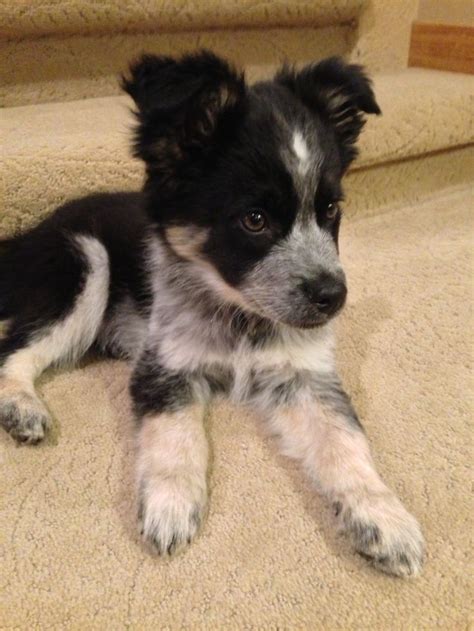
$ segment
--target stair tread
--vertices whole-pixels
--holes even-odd
[[[71,197],[93,191],[139,187],[142,180],[143,170],[141,163],[130,156],[129,144],[133,118],[130,113],[131,103],[127,96],[84,99],[79,101],[22,106],[4,109],[0,115],[2,131],[3,178],[6,183],[5,208],[13,212],[18,203],[27,201],[32,215]],[[354,168],[359,169],[381,163],[398,160],[468,144],[474,141],[474,132],[471,113],[473,80],[472,76],[421,69],[409,69],[402,72],[374,76],[374,88],[384,116],[370,118],[361,139],[361,154]]]
[[[470,143],[474,141],[474,131],[472,111],[474,88],[474,77],[469,75],[416,68],[410,68],[400,72],[379,74],[374,77],[374,90],[383,114],[381,118],[370,117],[361,138],[361,154],[357,166],[362,167],[376,163],[400,159]]]

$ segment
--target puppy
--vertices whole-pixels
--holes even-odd
[[[361,68],[333,57],[298,71],[284,67],[272,80],[248,86],[240,73],[212,53],[204,51],[179,58],[145,56],[132,66],[122,85],[137,105],[134,153],[146,162],[146,181],[142,193],[98,194],[67,203],[31,231],[0,244],[0,318],[8,320],[6,333],[0,344],[0,422],[14,439],[32,444],[42,440],[50,422],[48,412],[34,390],[34,381],[49,365],[77,360],[93,346],[134,362],[130,390],[137,419],[139,520],[144,538],[162,554],[171,554],[189,544],[199,531],[206,509],[208,448],[203,423],[206,406],[217,393],[253,406],[279,440],[283,454],[296,459],[334,508],[338,522],[357,550],[382,571],[401,576],[417,575],[422,565],[424,545],[420,527],[376,472],[364,432],[336,371],[331,323],[346,300],[346,279],[338,257],[338,233],[341,220],[342,177],[357,154],[355,144],[364,123],[364,114],[380,114],[369,80]]]

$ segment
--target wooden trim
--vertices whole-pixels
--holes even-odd
[[[409,66],[414,66],[474,74],[474,26],[466,26],[418,22],[414,22],[412,26]]]

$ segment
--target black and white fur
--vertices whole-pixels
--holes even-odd
[[[297,71],[284,67],[272,81],[247,86],[242,75],[213,54],[205,51],[179,58],[143,56],[122,83],[137,105],[136,154],[146,162],[147,176],[143,192],[94,195],[68,203],[31,231],[0,243],[0,319],[7,320],[6,333],[0,343],[0,423],[18,441],[32,443],[42,440],[50,422],[48,411],[35,392],[34,381],[49,365],[77,360],[92,346],[131,360],[134,366],[130,389],[137,417],[139,517],[144,538],[165,555],[186,546],[197,534],[206,511],[208,449],[202,418],[209,401],[218,393],[254,407],[280,441],[282,452],[298,460],[333,506],[340,526],[351,538],[355,548],[383,571],[402,576],[417,575],[422,565],[424,543],[419,526],[377,474],[362,427],[336,372],[331,318],[342,308],[347,289],[336,246],[340,220],[341,178],[356,155],[355,144],[364,122],[363,113],[380,113],[369,82],[361,68],[332,58]]]

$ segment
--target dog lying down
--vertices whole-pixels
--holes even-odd
[[[134,363],[130,389],[137,421],[138,454],[136,468],[140,525],[144,538],[161,554],[171,554],[188,545],[198,533],[206,511],[208,448],[203,422],[206,407],[216,394],[253,406],[279,441],[283,453],[297,460],[332,505],[340,528],[348,534],[355,549],[381,570],[399,576],[415,576],[422,567],[424,544],[418,524],[376,472],[364,432],[336,371],[331,321],[342,309],[346,296],[346,279],[338,257],[338,233],[341,220],[341,179],[356,155],[356,144],[366,114],[380,114],[370,83],[362,68],[332,57],[298,71],[284,66],[272,80],[248,86],[242,74],[211,52],[201,51],[178,59],[146,55],[132,65],[122,87],[135,101],[137,122],[133,152],[146,162],[146,181],[142,192],[97,194],[65,204],[32,230],[0,244],[0,319],[7,320],[7,331],[0,343],[0,422],[19,443],[41,442],[50,423],[48,411],[35,392],[34,381],[49,365],[77,361],[93,346]]]

